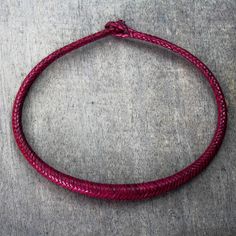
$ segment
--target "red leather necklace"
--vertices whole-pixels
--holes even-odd
[[[174,189],[189,181],[203,170],[210,162],[214,157],[219,149],[223,140],[225,134],[227,123],[227,111],[226,104],[223,93],[217,80],[213,74],[203,62],[186,50],[161,38],[137,31],[128,27],[122,20],[115,22],[109,22],[105,25],[105,29],[71,43],[57,50],[49,55],[37,64],[26,77],[21,85],[14,102],[12,116],[12,126],[15,139],[20,150],[29,163],[34,168],[43,176],[52,182],[66,189],[92,197],[99,198],[117,200],[134,200],[145,199],[153,197]],[[110,35],[122,38],[131,38],[149,42],[165,48],[173,52],[182,56],[199,69],[209,83],[214,93],[218,110],[218,120],[216,129],[213,137],[209,145],[197,160],[182,170],[170,176],[160,179],[144,183],[130,184],[112,184],[98,183],[76,178],[60,172],[47,164],[36,154],[27,141],[23,132],[21,119],[22,113],[22,109],[25,98],[31,86],[45,68],[59,58],[72,51],[92,42],[103,38]]]

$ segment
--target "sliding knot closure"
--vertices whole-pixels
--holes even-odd
[[[112,21],[108,22],[105,26],[105,29],[108,29],[111,33],[114,36],[122,38],[126,38],[130,37],[131,30],[125,23],[125,21],[121,20],[117,20],[119,21]]]

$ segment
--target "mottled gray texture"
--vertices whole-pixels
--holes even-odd
[[[0,131],[1,136],[0,147],[1,152],[0,165],[0,235],[141,235],[236,235],[236,167],[235,163],[236,151],[235,145],[236,133],[235,109],[236,105],[236,36],[235,25],[236,5],[235,0],[168,1],[124,0],[61,1],[1,0],[0,7]],[[92,199],[69,192],[52,184],[37,174],[27,163],[18,150],[14,142],[11,129],[11,109],[14,97],[24,77],[38,61],[54,50],[72,41],[101,29],[106,21],[122,18],[133,28],[165,38],[186,48],[205,62],[216,75],[226,96],[229,107],[229,127],[222,148],[207,170],[190,183],[175,191],[148,201],[138,202],[112,202]],[[75,176],[91,180],[112,183],[119,182],[128,183],[150,180],[166,176],[182,168],[196,159],[210,141],[216,124],[216,108],[212,92],[202,76],[184,60],[160,48],[139,42],[116,39],[110,37],[81,49],[61,59],[47,69],[33,87],[26,101],[24,109],[24,128],[27,138],[41,158],[60,170]]]

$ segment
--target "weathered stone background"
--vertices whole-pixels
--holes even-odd
[[[123,0],[61,1],[1,0],[0,5],[0,149],[0,235],[141,235],[236,235],[236,150],[235,146],[236,134],[235,110],[236,106],[236,4],[235,0],[168,1],[164,0]],[[208,169],[190,183],[175,191],[148,201],[136,202],[114,202],[92,199],[64,190],[47,181],[35,172],[26,162],[15,145],[11,129],[11,110],[14,97],[24,77],[38,61],[54,50],[72,41],[101,29],[107,21],[122,18],[132,27],[164,38],[183,46],[204,61],[216,75],[226,96],[229,108],[229,127],[222,148]],[[184,60],[160,48],[148,44],[109,37],[79,50],[61,59],[48,68],[40,77],[31,90],[24,107],[24,128],[28,140],[39,155],[47,162],[60,170],[75,176],[91,180],[112,183],[119,182],[128,183],[151,180],[166,176],[182,168],[196,159],[209,143],[216,125],[216,108],[212,92],[202,76]]]

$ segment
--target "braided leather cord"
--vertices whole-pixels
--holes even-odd
[[[177,188],[190,180],[201,172],[210,162],[214,157],[219,149],[223,140],[225,134],[227,123],[227,111],[226,104],[223,93],[217,80],[213,74],[203,62],[186,50],[161,38],[137,31],[128,27],[122,20],[115,22],[108,22],[103,30],[91,35],[78,40],[59,49],[49,55],[37,64],[26,77],[21,85],[14,102],[12,116],[12,123],[13,133],[17,144],[20,150],[29,163],[34,168],[43,176],[52,182],[66,189],[92,197],[105,199],[122,200],[136,200],[147,199]],[[23,132],[21,118],[23,104],[28,91],[33,83],[45,68],[59,58],[66,54],[87,44],[105,37],[111,35],[122,38],[132,38],[149,42],[163,47],[171,51],[180,55],[185,58],[200,70],[209,83],[214,93],[218,110],[218,120],[216,129],[213,137],[209,145],[201,156],[190,165],[178,172],[170,176],[160,179],[144,183],[130,184],[112,184],[98,183],[76,178],[60,172],[47,164],[35,153],[28,143]]]

